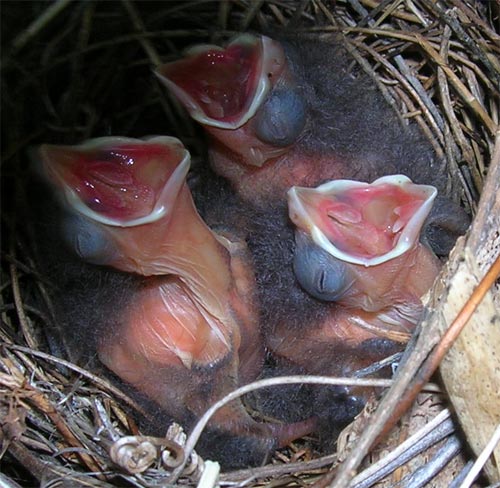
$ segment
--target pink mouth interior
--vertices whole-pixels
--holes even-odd
[[[76,192],[83,203],[90,209],[109,218],[125,221],[146,216],[152,212],[159,196],[170,176],[181,160],[178,151],[162,145],[156,144],[129,145],[125,144],[116,147],[81,151],[77,151],[72,157],[71,164],[62,168],[61,174],[66,184]]]
[[[234,119],[238,119],[249,107],[257,88],[259,77],[260,50],[259,45],[253,46],[234,44],[223,50],[213,49],[167,65],[162,68],[161,73],[182,89],[196,102],[207,117],[225,122],[230,122]]]
[[[328,239],[341,251],[363,258],[371,258],[385,254],[393,249],[397,244],[402,230],[424,202],[424,198],[420,195],[390,184],[383,184],[374,187],[354,188],[328,197],[322,196],[316,204],[320,221],[319,226]]]

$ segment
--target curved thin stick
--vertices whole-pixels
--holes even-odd
[[[301,375],[271,378],[257,381],[246,385],[237,389],[230,393],[210,407],[197,423],[188,438],[185,445],[185,458],[183,463],[172,473],[172,478],[168,481],[174,484],[181,474],[194,448],[207,424],[216,411],[228,403],[243,395],[259,389],[272,386],[296,384],[317,384],[341,386],[349,386],[354,385],[358,386],[379,387],[391,387],[393,380],[373,379],[335,378],[334,377]]]

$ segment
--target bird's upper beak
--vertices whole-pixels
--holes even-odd
[[[381,264],[402,255],[417,243],[422,226],[430,210],[437,191],[433,186],[413,184],[405,175],[392,175],[377,179],[372,184],[347,180],[335,180],[313,188],[292,187],[288,193],[289,214],[293,222],[310,236],[317,245],[336,258],[348,263],[362,265],[366,267]]]
[[[280,75],[285,63],[284,53],[279,43],[264,36],[257,37],[249,34],[244,34],[237,37],[224,48],[213,45],[201,45],[191,48],[183,59],[163,65],[157,71],[157,76],[179,99],[185,106],[193,118],[204,125],[224,129],[237,129],[253,117],[270,90],[272,78]]]
[[[42,145],[39,152],[45,173],[61,192],[69,206],[74,210],[92,220],[109,226],[124,227],[132,227],[156,221],[164,217],[172,207],[185,180],[190,164],[189,153],[177,139],[170,137],[153,137],[145,140],[120,137],[104,137],[91,140],[78,146],[66,146]]]

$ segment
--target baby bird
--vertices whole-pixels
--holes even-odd
[[[414,184],[403,175],[381,177],[370,184],[355,181],[335,180],[314,188],[292,187],[288,193],[289,215],[296,226],[293,268],[296,277],[304,291],[324,305],[309,305],[309,314],[316,309],[322,310],[311,321],[303,312],[298,320],[291,315],[274,315],[275,320],[266,334],[266,343],[281,372],[296,372],[337,376],[352,376],[358,371],[402,349],[409,338],[423,311],[420,297],[428,291],[440,269],[440,262],[428,247],[419,242],[419,234],[437,193],[435,187]],[[327,425],[325,432],[348,422],[364,404],[372,390],[365,388],[314,389],[314,411]]]
[[[203,414],[210,405],[238,386],[252,380],[260,373],[264,353],[254,294],[254,278],[245,244],[228,233],[215,235],[196,212],[186,178],[190,163],[189,153],[178,140],[168,137],[155,137],[143,140],[109,137],[91,140],[79,146],[42,146],[39,152],[44,171],[73,215],[67,222],[65,236],[71,246],[83,261],[107,266],[120,271],[146,277],[119,313],[118,325],[110,330],[103,329],[96,346],[99,358],[110,370],[176,419],[189,423]],[[248,414],[240,402],[234,402],[218,411],[211,424],[215,429],[236,439],[248,452],[246,462],[253,456],[262,458],[266,452],[310,431],[313,421],[290,425],[255,422]]]

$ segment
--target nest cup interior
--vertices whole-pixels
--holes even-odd
[[[134,477],[110,463],[105,447],[96,434],[106,418],[123,433],[137,433],[130,414],[137,406],[126,390],[84,368],[96,359],[90,356],[68,357],[60,347],[69,338],[57,337],[57,319],[49,298],[58,284],[49,282],[40,271],[48,257],[38,245],[28,201],[33,200],[31,149],[43,143],[76,144],[93,137],[116,135],[137,138],[152,134],[178,137],[190,151],[195,169],[207,159],[207,141],[199,127],[153,74],[153,66],[178,59],[187,47],[199,43],[221,44],[241,32],[294,33],[334,42],[348,53],[351,76],[368,75],[404,125],[408,120],[416,124],[443,163],[438,170],[446,176],[444,186],[455,202],[474,215],[490,161],[498,115],[500,76],[498,57],[498,6],[497,2],[448,0],[438,3],[426,0],[408,2],[306,1],[210,1],[124,2],[2,2],[2,264],[0,348],[0,411],[3,447],[0,471],[23,484],[43,483],[66,475],[78,480],[90,472],[98,472],[96,486],[118,486]],[[168,479],[161,469],[150,469],[141,482]],[[101,320],[106,310],[93,310],[88,321]],[[65,360],[77,362],[83,370],[72,368]],[[276,459],[293,459],[291,450]],[[85,290],[87,300],[92,300],[92,290]],[[44,354],[65,358],[57,362]],[[197,480],[186,478],[191,487]]]

